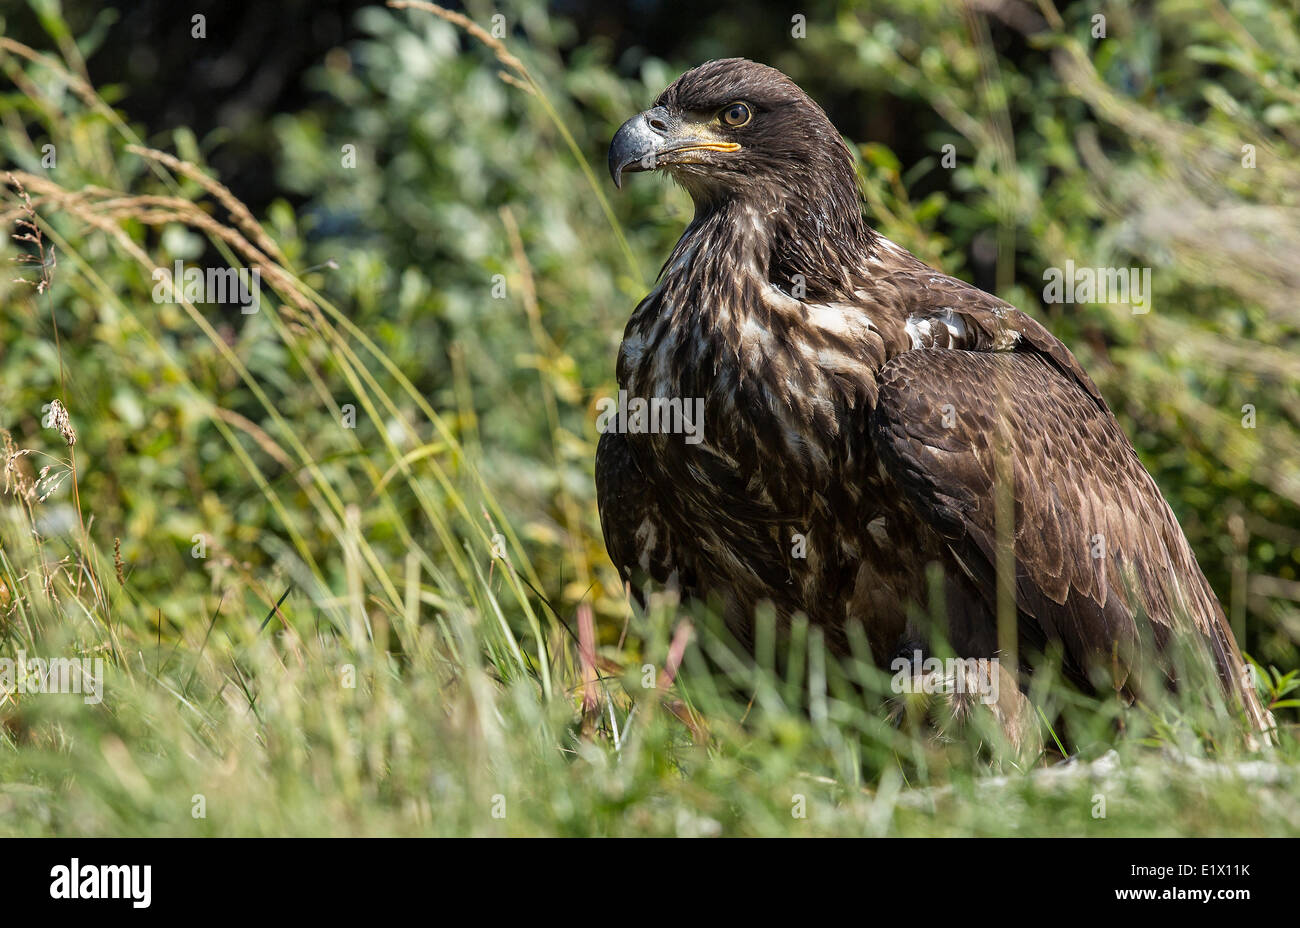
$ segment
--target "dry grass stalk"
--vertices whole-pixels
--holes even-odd
[[[502,41],[489,33],[471,19],[465,15],[422,0],[388,0],[387,6],[396,9],[415,9],[430,13],[458,27],[490,49],[496,57],[509,71],[499,75],[508,83],[531,93],[537,92],[534,82],[520,59],[509,52]]]
[[[165,152],[137,145],[128,145],[127,150],[140,156],[158,161],[174,171],[196,182],[225,207],[238,226],[261,250],[275,259],[279,264],[287,266],[288,262],[280,249],[265,232],[247,207],[226,187],[193,164],[179,159]]]
[[[50,422],[52,427],[59,431],[69,448],[75,445],[77,438],[77,434],[70,421],[70,417],[66,408],[60,400],[54,398],[50,404]]]
[[[52,283],[52,273],[56,265],[55,253],[52,245],[47,252],[31,198],[21,181],[10,171],[8,177],[9,182],[16,190],[24,205],[17,209],[18,216],[16,220],[17,232],[11,236],[15,241],[33,245],[37,253],[22,252],[12,260],[21,265],[36,265],[40,271],[40,277],[34,281],[19,277],[13,281],[33,286],[38,294],[46,293]]]

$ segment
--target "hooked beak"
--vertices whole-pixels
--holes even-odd
[[[652,170],[683,160],[677,157],[683,152],[703,150],[730,152],[740,149],[740,144],[711,137],[707,127],[686,124],[665,107],[655,107],[630,119],[621,126],[611,142],[608,157],[608,167],[615,186],[621,189],[621,174]]]

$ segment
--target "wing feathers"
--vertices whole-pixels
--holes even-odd
[[[1173,515],[1113,417],[1056,359],[1025,353],[928,349],[900,354],[881,370],[879,401],[870,423],[876,447],[885,468],[923,517],[944,535],[964,562],[980,561],[987,572],[995,562],[994,486],[997,475],[995,437],[1000,435],[1012,460],[1018,607],[1024,617],[1037,622],[1048,637],[1060,637],[1070,657],[1082,665],[1109,658],[1116,645],[1129,666],[1142,659],[1144,643],[1176,627],[1194,628],[1214,654],[1225,679],[1241,668],[1222,616]]]

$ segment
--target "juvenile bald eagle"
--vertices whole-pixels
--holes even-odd
[[[860,622],[879,664],[930,648],[929,631],[908,618],[933,611],[927,565],[940,565],[947,640],[959,657],[998,658],[1012,639],[1021,660],[1012,673],[1023,688],[1031,669],[1024,656],[1059,648],[1066,676],[1089,689],[1103,665],[1117,690],[1133,692],[1142,673],[1155,667],[1170,686],[1177,683],[1169,646],[1176,638],[1209,656],[1227,697],[1256,730],[1269,725],[1218,602],[1171,511],[1093,382],[1068,349],[1035,320],[988,293],[934,270],[866,225],[851,155],[823,111],[784,73],[744,59],[711,61],[684,74],[615,134],[608,157],[614,183],[633,171],[666,170],[694,200],[695,215],[627,325],[617,360],[617,381],[627,397],[701,403],[704,416],[693,439],[669,428],[606,427],[599,441],[595,472],[607,552],[626,580],[651,580],[721,604],[728,624],[743,641],[752,639],[752,608],[769,600],[783,619],[803,612],[835,650],[847,651],[849,623]],[[1015,572],[1004,584],[1004,605],[1013,594],[1014,636],[999,642],[998,560]]]

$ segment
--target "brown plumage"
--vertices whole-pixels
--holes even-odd
[[[606,430],[595,463],[600,512],[609,555],[627,580],[673,585],[687,596],[716,597],[736,635],[749,639],[754,606],[770,600],[783,619],[804,612],[836,650],[846,650],[848,624],[861,622],[879,664],[929,647],[928,632],[908,619],[931,610],[926,565],[941,565],[948,640],[960,657],[999,657],[997,486],[1006,487],[1013,541],[1016,640],[1020,657],[1060,647],[1067,676],[1087,689],[1101,666],[1117,688],[1135,696],[1139,674],[1155,667],[1171,685],[1178,681],[1167,647],[1175,638],[1210,656],[1228,698],[1258,730],[1269,727],[1219,605],[1167,504],[1092,381],[1067,348],[1037,322],[997,298],[927,266],[864,222],[851,155],[821,109],[781,72],[738,58],[700,65],[665,90],[652,109],[623,125],[610,147],[610,168],[616,184],[630,171],[664,168],[690,193],[697,210],[649,294],[631,315],[618,356],[617,381],[630,397],[703,400],[702,440],[691,444],[680,434]],[[1024,662],[1014,673],[1024,686],[1030,667]]]

